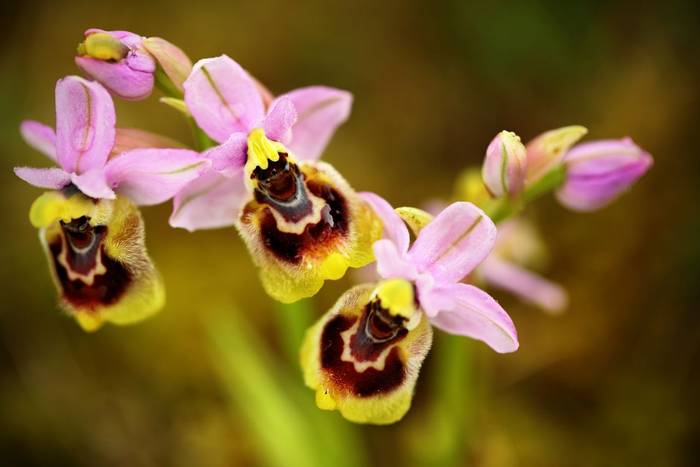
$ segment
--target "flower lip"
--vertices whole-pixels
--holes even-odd
[[[81,217],[67,222],[60,220],[61,227],[66,235],[69,243],[73,250],[80,252],[84,252],[90,249],[92,245],[94,245],[96,236],[94,230],[89,222],[90,218],[86,216]]]
[[[319,407],[326,410],[338,409],[344,417],[354,422],[378,424],[392,423],[400,419],[409,409],[419,370],[432,342],[432,329],[427,319],[421,319],[414,329],[408,330],[399,317],[393,316],[380,306],[375,285],[363,284],[350,289],[338,301],[307,333],[301,352],[301,363],[304,370],[305,383],[316,391],[316,402]]]
[[[373,342],[377,344],[389,342],[398,336],[400,332],[407,331],[403,325],[405,318],[398,316],[394,316],[386,309],[382,307],[379,301],[374,301],[370,303],[369,310],[364,319],[364,325],[361,325],[365,336]]]
[[[286,202],[293,198],[298,193],[300,173],[297,166],[289,162],[287,153],[279,153],[279,160],[270,162],[267,168],[256,167],[250,177],[257,181],[257,190],[277,201]]]
[[[278,258],[286,262],[296,264],[300,262],[305,254],[319,244],[332,241],[334,238],[345,237],[349,227],[349,211],[347,203],[343,195],[334,188],[310,182],[308,182],[309,193],[323,200],[326,204],[321,210],[321,218],[319,222],[307,224],[302,233],[298,234],[280,231],[276,220],[269,207],[264,211],[260,224],[261,233],[265,246]],[[301,211],[291,210],[281,211],[292,219]]]
[[[406,377],[406,368],[400,357],[400,353],[396,347],[390,349],[384,360],[383,366],[380,370],[370,366],[362,372],[357,371],[354,362],[348,362],[343,357],[345,347],[343,334],[351,331],[358,319],[339,315],[334,318],[325,326],[321,338],[321,365],[323,369],[335,375],[336,380],[345,390],[361,398],[370,397],[391,392],[402,384]],[[351,344],[355,349],[351,351],[353,355],[361,354],[369,359],[376,359],[382,351],[401,338],[396,336],[393,341],[381,343],[374,343],[364,340],[360,337],[355,339]],[[354,336],[361,336],[365,333],[355,333]],[[358,346],[363,346],[362,351],[358,350]]]
[[[281,153],[279,160],[269,163],[267,169],[256,168],[252,175],[257,185],[254,191],[256,201],[267,205],[283,217],[285,221],[292,223],[301,222],[305,217],[313,215],[314,205],[304,185],[304,179],[297,165],[288,161],[286,154]]]
[[[61,286],[63,297],[72,306],[86,310],[94,310],[101,306],[107,306],[117,302],[127,290],[132,281],[131,273],[120,263],[111,258],[104,249],[104,243],[109,228],[105,225],[92,226],[87,215],[67,222],[60,221],[60,233],[49,242],[49,249],[57,276]]]

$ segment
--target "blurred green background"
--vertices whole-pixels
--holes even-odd
[[[404,2],[289,2],[187,1],[58,2],[3,3],[0,87],[0,203],[4,214],[0,238],[0,465],[105,466],[360,465],[555,466],[697,466],[699,448],[700,292],[700,158],[697,147],[700,112],[700,15],[697,2],[670,0],[651,6],[636,2]],[[511,314],[519,330],[521,347],[514,355],[496,355],[485,346],[439,335],[420,377],[413,409],[403,421],[390,427],[357,427],[313,407],[313,392],[304,388],[295,355],[302,324],[323,313],[352,282],[352,277],[327,285],[318,297],[293,309],[281,309],[264,295],[247,252],[233,229],[189,233],[167,227],[170,205],[144,209],[150,253],[167,281],[168,305],[159,316],[129,328],[109,327],[87,335],[56,309],[56,297],[36,234],[26,218],[29,205],[40,192],[14,177],[12,166],[49,164],[20,140],[17,126],[24,117],[54,123],[53,87],[58,77],[78,73],[71,59],[84,28],[124,29],[169,39],[195,59],[227,53],[277,93],[313,83],[348,88],[356,97],[351,120],[338,131],[325,156],[359,190],[378,191],[396,205],[419,205],[430,198],[449,196],[456,174],[468,165],[479,164],[490,139],[501,129],[512,129],[527,139],[546,129],[576,123],[590,128],[588,139],[629,136],[655,156],[655,166],[630,193],[600,212],[582,215],[567,212],[549,197],[528,211],[539,222],[550,248],[549,276],[570,290],[569,313],[554,319],[506,295],[494,293]],[[188,141],[189,131],[176,112],[152,100],[118,104],[118,125],[145,128]]]

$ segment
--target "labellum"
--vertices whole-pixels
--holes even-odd
[[[239,230],[261,271],[261,278],[267,293],[277,300],[288,303],[313,295],[320,289],[324,281],[338,279],[344,275],[348,267],[362,267],[373,260],[372,243],[381,237],[382,224],[370,207],[330,165],[320,162],[308,162],[298,163],[282,144],[267,139],[262,132],[250,135],[246,176],[253,193],[252,199],[243,206],[238,225]]]
[[[63,190],[43,193],[33,204],[30,213],[30,221],[37,228],[49,262],[49,268],[59,293],[62,308],[76,319],[83,329],[93,332],[105,322],[128,324],[141,320],[159,311],[164,304],[164,289],[160,278],[147,254],[144,241],[144,227],[140,212],[127,198],[120,197],[115,200],[90,199],[70,186]]]
[[[432,331],[429,321],[417,303],[413,287],[407,280],[393,279],[374,284],[356,286],[345,293],[331,310],[308,331],[302,348],[301,361],[307,386],[315,390],[317,406],[326,410],[339,410],[346,419],[359,423],[384,424],[394,423],[403,417],[410,407],[416,380],[422,363],[432,343]]]

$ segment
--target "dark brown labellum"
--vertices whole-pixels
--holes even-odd
[[[345,343],[341,334],[352,328],[357,319],[339,315],[330,320],[324,327],[321,338],[321,367],[332,375],[333,380],[339,385],[344,387],[358,397],[366,397],[388,392],[400,386],[406,377],[405,363],[401,360],[397,343],[409,333],[398,321],[386,316],[386,310],[382,310],[375,302],[369,302],[359,318],[359,324],[356,331],[350,338],[350,353],[356,362],[375,362],[387,348],[391,348],[385,358],[382,370],[370,367],[361,372],[357,371],[354,363],[342,359]]]
[[[349,223],[347,205],[342,195],[332,187],[311,181],[306,185],[311,193],[326,201],[326,205],[321,210],[321,220],[317,223],[307,225],[301,234],[295,234],[279,231],[276,220],[270,211],[271,207],[263,211],[260,225],[262,240],[267,249],[280,259],[290,263],[296,264],[300,262],[306,253],[320,247],[332,245],[335,240],[347,235]]]
[[[304,185],[304,178],[297,165],[288,161],[287,154],[280,152],[278,161],[270,161],[267,169],[256,168],[251,176],[259,182],[255,190],[255,198],[259,203],[268,205],[282,215],[284,219],[291,223],[299,222],[313,212],[313,205],[307,194]]]
[[[61,222],[61,232],[48,245],[57,277],[61,285],[63,298],[75,308],[86,309],[95,309],[100,306],[110,305],[118,301],[125,292],[132,280],[131,274],[122,264],[109,257],[105,252],[103,243],[107,232],[107,225],[93,226],[89,224],[89,218],[82,217],[67,223]],[[73,277],[77,274],[83,276],[92,276],[90,280]]]

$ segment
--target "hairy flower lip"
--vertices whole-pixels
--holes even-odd
[[[299,164],[304,186],[314,206],[314,210],[295,222],[290,216],[284,217],[274,209],[272,205],[257,197],[244,205],[237,227],[259,269],[265,291],[276,300],[288,303],[316,294],[326,280],[336,280],[343,276],[347,269],[364,266],[372,260],[371,243],[381,235],[381,225],[369,206],[363,201],[331,166],[319,162]]]
[[[49,270],[61,299],[61,307],[76,320],[85,331],[94,331],[107,322],[118,324],[130,324],[146,318],[160,310],[164,303],[163,285],[145,249],[143,222],[136,206],[125,198],[113,200],[102,200],[88,199],[80,193],[48,192],[34,203],[44,203],[43,223],[38,231],[49,262]],[[48,195],[49,199],[40,200]]]
[[[432,342],[432,331],[426,320],[422,320],[411,332],[405,329],[387,339],[376,341],[366,338],[364,330],[372,309],[372,303],[376,303],[376,297],[372,298],[373,286],[368,283],[354,287],[346,292],[331,309],[307,332],[301,352],[301,363],[304,370],[305,384],[316,391],[316,400],[318,407],[327,410],[339,410],[346,419],[356,422],[382,425],[397,422],[409,409],[419,369]]]

